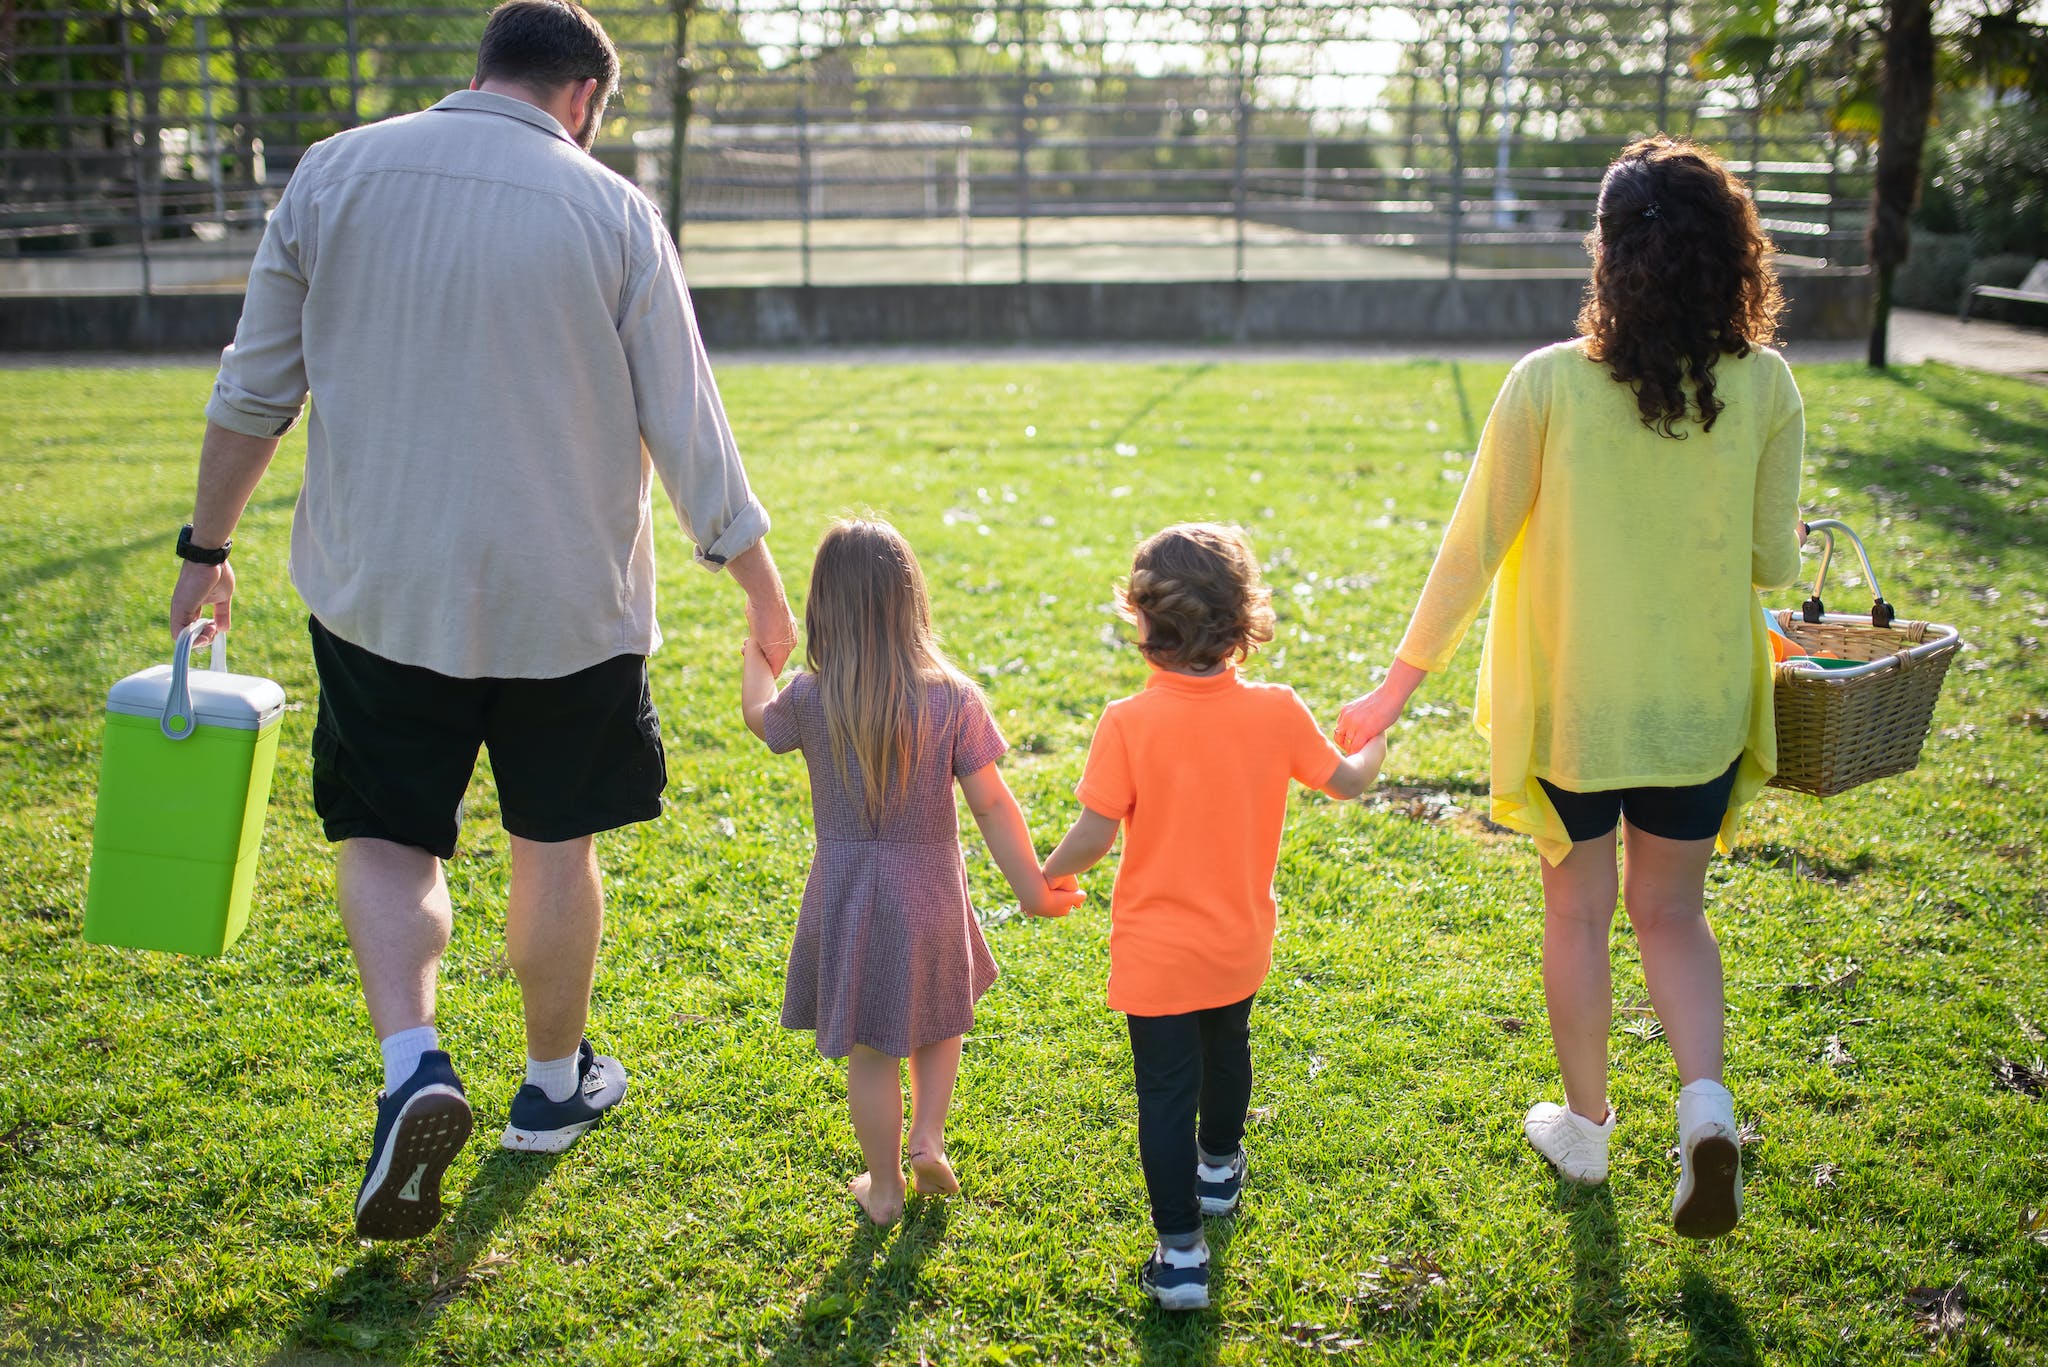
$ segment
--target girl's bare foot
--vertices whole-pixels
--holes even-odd
[[[892,1194],[886,1191],[877,1191],[872,1172],[864,1172],[848,1182],[848,1188],[863,1211],[873,1223],[879,1226],[887,1226],[895,1222],[903,1213],[905,1196],[899,1175]]]
[[[914,1188],[919,1194],[958,1194],[960,1185],[954,1172],[942,1151],[935,1153],[922,1150],[914,1150],[909,1154]]]

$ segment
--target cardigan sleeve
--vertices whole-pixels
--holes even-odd
[[[1548,403],[1531,371],[1531,358],[1525,358],[1508,376],[1483,428],[1475,460],[1397,655],[1404,662],[1432,673],[1446,668],[1475,619],[1499,567],[1525,525],[1539,488]]]
[[[1754,495],[1752,557],[1752,585],[1763,590],[1785,587],[1797,577],[1799,566],[1799,540],[1796,527],[1804,441],[1803,402],[1788,366],[1778,358],[1772,424],[1759,460]]]

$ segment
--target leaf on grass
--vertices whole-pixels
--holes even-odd
[[[1821,992],[1838,995],[1844,993],[1859,982],[1863,975],[1864,969],[1853,961],[1849,961],[1842,966],[1841,971],[1826,979],[1820,986]]]
[[[1314,1079],[1324,1071],[1327,1065],[1324,1057],[1319,1055],[1311,1055],[1308,1064],[1308,1075],[1310,1079]]]
[[[491,1253],[443,1281],[436,1277],[434,1289],[425,1302],[423,1308],[426,1313],[432,1314],[444,1308],[470,1287],[488,1280],[513,1261],[511,1255],[504,1253]]]
[[[1520,1018],[1512,1016],[1498,1016],[1492,1018],[1493,1022],[1504,1034],[1517,1034],[1527,1028],[1527,1022]]]
[[[1664,1037],[1664,1030],[1661,1022],[1653,1018],[1632,1021],[1623,1027],[1623,1033],[1633,1036],[1646,1043],[1654,1042]]]
[[[852,1299],[842,1292],[833,1292],[807,1301],[802,1308],[802,1315],[807,1323],[815,1324],[827,1320],[844,1318],[852,1308]]]
[[[1852,1066],[1855,1061],[1843,1044],[1840,1035],[1830,1035],[1827,1039],[1822,1051],[1821,1060],[1824,1065],[1833,1068]]]
[[[1998,857],[2010,863],[2020,864],[2030,862],[2035,854],[2031,847],[2017,844],[2010,844],[1995,848]]]
[[[2048,1208],[2036,1209],[2028,1207],[2021,1221],[2021,1233],[2032,1241],[2044,1245],[2048,1245]]]
[[[1905,1298],[1922,1330],[1931,1336],[1939,1337],[1959,1334],[1964,1330],[1966,1298],[1963,1283],[1959,1282],[1950,1287],[1924,1287],[1907,1290]]]
[[[55,922],[67,919],[68,913],[64,908],[51,904],[39,904],[27,908],[27,915],[32,919],[47,922]]]
[[[720,835],[729,838],[737,837],[737,824],[731,817],[719,817],[715,823],[715,827]]]
[[[0,1133],[0,1148],[5,1148],[20,1156],[27,1156],[41,1146],[41,1131],[28,1123],[19,1123]]]
[[[1740,1146],[1747,1148],[1760,1141],[1762,1136],[1760,1118],[1740,1123],[1738,1130],[1737,1141]]]
[[[2048,731],[2048,706],[2032,708],[2012,714],[2009,719],[2013,724],[2020,725],[2036,730]]]
[[[1274,1109],[1271,1105],[1253,1108],[1247,1112],[1247,1123],[1263,1123],[1271,1118]]]
[[[1832,1188],[1836,1186],[1836,1179],[1840,1171],[1839,1166],[1833,1163],[1825,1162],[1813,1166],[1813,1181],[1816,1188]]]
[[[2019,1094],[2036,1098],[2040,1098],[2048,1087],[2048,1072],[2037,1065],[2032,1067],[2014,1060],[2000,1058],[1995,1066],[1994,1073],[2000,1085]]]
[[[1341,1331],[1319,1323],[1297,1321],[1283,1325],[1280,1335],[1285,1342],[1298,1347],[1333,1355],[1351,1351],[1364,1345],[1364,1339],[1347,1336]]]
[[[1414,820],[1434,823],[1444,821],[1459,811],[1459,805],[1449,792],[1411,785],[1385,785],[1376,791],[1367,804],[1371,810],[1390,810]]]
[[[1391,1315],[1412,1315],[1432,1289],[1449,1284],[1447,1275],[1434,1258],[1427,1254],[1405,1252],[1391,1256],[1381,1255],[1374,1257],[1374,1266],[1360,1275],[1359,1294],[1350,1301],[1359,1311]]]
[[[676,1012],[672,1018],[673,1023],[679,1026],[688,1026],[708,1022],[711,1018],[707,1015],[688,1012]]]
[[[2039,1027],[2035,1025],[2015,1009],[2012,1014],[2022,1036],[2031,1042],[2040,1043],[2047,1039]]]

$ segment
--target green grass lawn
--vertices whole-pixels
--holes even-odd
[[[1802,369],[1811,432],[1803,506],[1864,530],[1901,614],[1959,623],[1971,647],[1950,675],[1920,770],[1827,802],[1770,793],[1708,888],[1728,967],[1730,1080],[1748,1125],[1748,1217],[1735,1237],[1701,1248],[1669,1231],[1675,1081],[1625,929],[1616,939],[1613,1178],[1591,1194],[1562,1187],[1519,1136],[1523,1107],[1557,1091],[1541,996],[1535,854],[1482,824],[1485,751],[1468,724],[1477,636],[1396,733],[1386,782],[1417,791],[1367,808],[1297,795],[1277,879],[1283,908],[1275,969],[1254,1016],[1253,1174],[1241,1217],[1215,1227],[1217,1310],[1177,1319],[1144,1307],[1133,1274],[1149,1243],[1122,1022],[1105,1009],[1108,867],[1088,879],[1095,900],[1064,923],[1008,918],[1000,878],[977,843],[968,861],[1003,973],[969,1038],[950,1144],[968,1192],[870,1233],[842,1186],[859,1164],[837,1067],[777,1024],[782,966],[811,846],[803,766],[756,746],[737,717],[739,595],[692,566],[672,519],[661,519],[663,649],[654,668],[673,776],[664,818],[602,839],[610,913],[591,1030],[632,1069],[634,1093],[612,1121],[558,1160],[493,1147],[523,1059],[516,988],[499,953],[507,846],[483,775],[449,876],[458,910],[439,1023],[477,1106],[478,1136],[448,1175],[452,1214],[432,1240],[371,1248],[352,1239],[351,1212],[380,1076],[307,790],[315,679],[285,556],[302,445],[291,440],[238,532],[237,668],[280,679],[290,696],[250,932],[212,962],[85,946],[80,937],[104,689],[164,655],[171,536],[189,512],[207,370],[0,370],[0,1356],[48,1361],[901,1363],[1178,1362],[2041,1362],[2048,1353],[2048,1232],[2023,1223],[2048,1204],[2048,1101],[2001,1084],[2048,1056],[2048,664],[2048,390],[1949,370]],[[1145,674],[1107,608],[1135,540],[1176,518],[1228,518],[1249,527],[1281,606],[1280,637],[1250,672],[1293,684],[1327,723],[1391,655],[1504,367],[1452,363],[1020,364],[727,369],[722,383],[796,597],[826,518],[868,508],[895,519],[921,553],[951,649],[985,685],[1014,748],[1005,766],[1045,849],[1064,827],[1095,715]],[[1961,1330],[1933,1329],[1908,1292],[1962,1287]]]

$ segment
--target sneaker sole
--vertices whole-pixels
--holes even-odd
[[[1241,1201],[1241,1192],[1228,1198],[1204,1197],[1199,1198],[1200,1211],[1204,1216],[1219,1217],[1231,1215],[1237,1210]]]
[[[572,1147],[577,1140],[599,1123],[597,1117],[589,1121],[579,1123],[553,1130],[541,1131],[527,1130],[508,1124],[500,1138],[501,1147],[507,1151],[548,1154],[561,1153]]]
[[[456,1089],[438,1084],[425,1087],[408,1101],[388,1136],[380,1162],[359,1194],[355,1216],[357,1237],[373,1240],[406,1240],[430,1234],[442,1217],[440,1179],[471,1133],[473,1115],[465,1097]]]
[[[1164,1309],[1172,1311],[1188,1311],[1206,1309],[1211,1304],[1208,1290],[1205,1286],[1191,1285],[1182,1287],[1167,1288],[1147,1287],[1147,1294]]]
[[[1676,1232],[1686,1238],[1711,1239],[1732,1232],[1739,1220],[1740,1146],[1733,1140],[1719,1134],[1702,1140],[1692,1148],[1693,1185],[1674,1210],[1673,1222]]]

